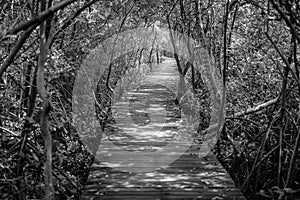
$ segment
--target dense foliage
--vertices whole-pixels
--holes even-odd
[[[88,54],[103,41],[117,33],[139,27],[150,27],[169,28],[192,38],[208,50],[213,68],[221,77],[222,82],[218,86],[226,89],[226,119],[224,127],[214,151],[237,185],[249,199],[300,199],[300,168],[299,145],[300,136],[299,111],[300,88],[299,71],[300,17],[300,3],[296,0],[229,0],[225,1],[211,0],[180,0],[176,1],[164,0],[117,0],[111,1],[95,0],[4,0],[0,2],[0,173],[0,199],[38,199],[42,198],[53,199],[53,191],[56,199],[78,199],[89,173],[89,168],[94,159],[81,140],[72,120],[72,92],[75,78],[82,63]],[[111,116],[110,109],[113,90],[120,90],[132,81],[130,77],[137,74],[142,78],[153,67],[148,63],[160,61],[159,54],[168,54],[159,50],[158,46],[165,46],[154,42],[152,49],[137,49],[113,61],[98,83],[97,94],[97,115],[103,129]],[[181,59],[174,48],[173,56],[181,72],[189,81],[202,107],[201,118],[197,138],[202,137],[209,125],[209,96],[200,74],[195,70],[193,60]],[[121,79],[124,84],[120,85],[115,84]],[[125,74],[127,79],[120,78]]]

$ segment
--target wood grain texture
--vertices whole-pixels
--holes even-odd
[[[167,167],[152,172],[136,173],[123,172],[115,170],[104,165],[99,162],[95,162],[92,167],[91,172],[82,197],[82,200],[94,199],[96,200],[105,199],[115,200],[120,199],[136,199],[141,200],[145,199],[158,200],[164,200],[175,199],[179,200],[190,199],[238,199],[243,200],[245,198],[239,190],[235,186],[232,180],[213,154],[211,153],[207,156],[203,158],[196,158],[187,152]]]

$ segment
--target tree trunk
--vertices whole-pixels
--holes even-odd
[[[52,171],[52,138],[51,134],[48,129],[48,121],[49,115],[51,108],[50,101],[48,95],[46,91],[44,79],[44,72],[47,55],[46,35],[45,32],[46,28],[46,24],[44,21],[40,26],[40,51],[38,63],[37,80],[37,89],[40,96],[43,102],[43,108],[40,123],[42,135],[44,136],[44,154],[45,158],[44,169],[45,196],[44,199],[49,200],[54,200],[54,191]],[[46,8],[46,0],[41,0],[41,11],[43,12]]]

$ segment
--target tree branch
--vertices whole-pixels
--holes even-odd
[[[39,24],[35,24],[35,25],[31,27],[22,34],[22,35],[10,53],[0,68],[0,78],[1,78],[3,74],[7,69],[13,61],[16,55],[22,47],[26,40],[35,29],[38,25]]]
[[[71,25],[73,20],[79,16],[85,9],[93,4],[98,1],[100,0],[93,0],[87,3],[79,9],[71,16],[67,19],[66,20],[62,26],[56,31],[53,37],[50,42],[50,47],[51,45],[54,41],[56,36],[58,35],[70,25]]]
[[[44,152],[45,158],[44,171],[45,193],[45,199],[50,200],[54,200],[54,187],[53,183],[52,164],[52,138],[51,134],[48,129],[48,121],[49,115],[51,108],[50,101],[47,94],[45,86],[44,76],[45,64],[47,56],[46,33],[45,34],[46,26],[46,22],[42,22],[40,26],[40,50],[38,63],[37,80],[37,89],[40,96],[43,102],[43,106],[41,118],[40,123],[41,131],[44,138]],[[46,10],[46,0],[41,0],[41,11]]]
[[[298,43],[300,43],[300,36],[299,36],[297,31],[290,20],[288,18],[278,6],[279,5],[275,4],[274,0],[271,0],[271,2],[273,6],[278,12],[280,15],[284,20],[290,29],[293,36],[297,39]]]
[[[241,116],[252,114],[261,110],[276,103],[278,101],[279,97],[277,97],[273,99],[259,105],[255,107],[247,109],[246,111],[243,111],[233,114],[233,117],[237,118],[238,117],[243,117]],[[211,131],[216,129],[217,127],[218,129],[218,123],[216,123],[210,126],[206,129],[201,132],[201,134],[205,134]]]
[[[77,0],[66,0],[62,2],[61,2],[54,6],[40,13],[39,15],[32,19],[21,23],[19,24],[15,27],[8,31],[7,31],[6,35],[11,35],[16,34],[21,31],[26,30],[30,27],[34,25],[38,25],[43,22],[50,16],[59,10],[60,10],[71,4]]]

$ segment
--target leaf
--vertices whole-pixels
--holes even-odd
[[[34,119],[26,116],[26,120],[31,124],[32,124],[36,123]]]
[[[39,159],[36,153],[32,153],[33,158],[37,161],[39,162]]]
[[[298,192],[290,188],[285,188],[283,189],[284,193],[288,194],[292,194]]]
[[[261,190],[260,189],[259,194],[265,197],[269,198],[273,199],[271,198],[273,197],[268,194],[267,193],[265,190]]]
[[[275,187],[272,187],[273,192],[279,194],[280,195],[284,195],[284,193],[282,189],[277,186],[273,186]]]
[[[217,197],[213,197],[212,200],[222,200],[225,199],[219,196],[215,196]]]

